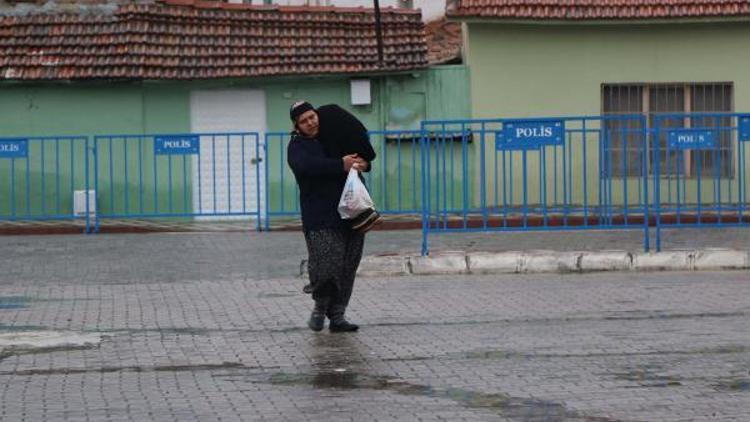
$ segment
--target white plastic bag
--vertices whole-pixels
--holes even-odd
[[[374,208],[374,204],[365,186],[361,181],[359,177],[359,172],[355,168],[351,168],[348,174],[347,178],[340,200],[338,207],[338,211],[342,219],[353,219],[368,209]]]

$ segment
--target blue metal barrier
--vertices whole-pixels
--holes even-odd
[[[421,138],[421,131],[369,131],[370,141],[377,155],[372,171],[365,173],[365,180],[371,195],[379,212],[384,215],[421,214],[422,203],[421,182],[421,163],[419,143]],[[270,132],[265,135],[266,156],[268,160],[266,167],[266,189],[267,195],[265,228],[269,231],[272,218],[293,217],[299,216],[299,193],[294,176],[286,163],[286,152],[290,137],[289,132]]]
[[[661,228],[666,227],[707,227],[749,225],[748,204],[748,184],[750,180],[747,170],[750,165],[750,158],[747,153],[747,143],[750,139],[750,114],[729,113],[654,114],[652,124],[654,136],[651,159],[656,176],[653,181],[653,188],[655,192],[654,209],[656,216],[656,249],[661,250]]]
[[[645,117],[640,115],[620,115],[553,118],[426,121],[422,125],[423,241],[422,254],[429,253],[429,234],[439,232],[610,229],[640,229],[644,231],[644,250],[649,248],[649,197],[647,165],[648,149],[648,134]]]
[[[89,189],[89,171],[88,164],[89,138],[84,136],[51,136],[41,137],[0,138],[0,221],[85,219],[87,233],[94,204],[88,203],[89,196],[85,194]],[[82,202],[75,206],[75,191],[81,191]]]
[[[94,186],[99,204],[95,229],[99,229],[99,219],[149,218],[162,217],[196,219],[218,219],[255,218],[257,230],[261,227],[263,196],[263,147],[258,133],[241,132],[237,133],[114,135],[94,136]]]
[[[270,230],[271,219],[275,217],[296,217],[300,216],[299,191],[293,174],[287,163],[287,149],[291,136],[289,132],[266,132],[264,146],[267,159],[265,168],[266,172],[265,181],[266,185],[265,190],[267,199],[265,203],[265,229]]]

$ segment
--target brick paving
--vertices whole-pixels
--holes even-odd
[[[46,330],[105,335],[100,345],[36,349],[0,348],[0,421],[220,421],[235,420],[302,421],[625,421],[750,420],[750,272],[652,273],[362,278],[357,283],[349,317],[363,326],[356,334],[311,333],[305,326],[311,300],[301,292],[298,264],[305,250],[299,233],[249,234],[228,233],[2,237],[0,250],[0,333]],[[390,234],[373,233],[367,246],[369,254],[408,250],[420,243],[406,232]],[[488,237],[452,237],[443,247],[490,249]],[[527,246],[545,239],[535,237],[512,246]],[[557,245],[552,237],[547,237],[547,249]]]

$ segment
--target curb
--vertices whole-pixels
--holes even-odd
[[[678,250],[653,253],[632,253],[625,251],[594,251],[566,252],[542,250],[501,252],[502,253],[447,251],[427,256],[397,255],[369,256],[362,259],[356,275],[363,277],[374,277],[424,275],[498,274],[549,273],[572,273],[618,271],[685,271],[746,270],[750,269],[750,251],[715,248],[709,248],[698,250]],[[307,276],[306,259],[300,264],[300,277]]]

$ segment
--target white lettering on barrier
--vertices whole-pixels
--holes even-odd
[[[173,149],[182,148],[191,148],[192,146],[191,142],[188,140],[167,140],[169,141],[164,141],[164,147],[167,148],[175,148]]]
[[[19,152],[20,150],[20,145],[18,144],[0,144],[0,152]]]
[[[553,128],[551,127],[539,126],[541,127],[520,127],[516,128],[516,138],[542,137],[551,137],[553,134]]]

